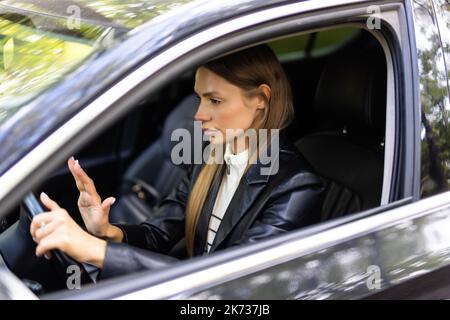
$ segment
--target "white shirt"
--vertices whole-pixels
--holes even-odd
[[[247,166],[248,160],[248,150],[243,151],[235,155],[231,152],[231,147],[228,143],[224,155],[224,159],[229,168],[229,174],[225,173],[219,190],[216,199],[212,214],[210,218],[207,237],[207,242],[205,252],[209,252],[215,237],[228,206],[237,188]]]

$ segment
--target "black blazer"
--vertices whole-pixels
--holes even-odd
[[[292,143],[280,135],[278,172],[272,175],[262,174],[260,169],[265,166],[260,163],[252,164],[242,178],[221,223],[209,253],[232,246],[250,243],[319,222],[324,190],[324,183],[312,170],[310,166]],[[104,263],[100,278],[106,278],[142,270],[159,268],[178,260],[168,255],[172,247],[184,237],[185,229],[185,208],[190,191],[203,165],[193,165],[177,187],[161,204],[155,216],[139,225],[116,224],[124,233],[124,244],[108,241]],[[225,171],[223,167],[216,176],[199,218],[194,241],[194,255],[204,254],[209,217],[212,211],[222,178]]]

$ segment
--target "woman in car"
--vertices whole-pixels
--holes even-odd
[[[199,106],[194,120],[201,121],[204,134],[210,139],[210,158],[205,163],[193,165],[181,182],[160,205],[156,215],[139,225],[110,224],[108,220],[109,209],[116,199],[111,197],[102,201],[92,181],[73,157],[67,162],[80,193],[78,205],[88,233],[79,227],[66,211],[44,193],[39,198],[50,211],[36,216],[31,223],[30,232],[37,245],[35,255],[49,257],[51,249],[60,249],[78,261],[92,264],[102,269],[101,274],[103,278],[151,268],[158,268],[177,260],[168,254],[174,245],[185,236],[188,256],[196,256],[213,253],[217,250],[253,242],[312,224],[319,221],[324,187],[320,178],[314,174],[308,163],[283,134],[271,135],[277,130],[285,128],[294,116],[290,85],[282,68],[273,51],[266,45],[259,45],[212,60],[197,68],[194,89],[199,97]],[[270,149],[277,165],[267,169],[261,159],[262,151]],[[249,141],[252,136],[244,134],[252,130],[260,131],[266,129],[264,135],[256,135],[256,144]]]

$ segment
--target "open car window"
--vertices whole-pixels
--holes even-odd
[[[358,36],[359,31],[357,28],[349,27],[342,27],[338,28],[333,28],[326,30],[304,34],[297,36],[271,41],[269,44],[277,55],[280,61],[285,62],[291,60],[296,60],[304,58],[315,58],[326,55],[338,50]]]
[[[322,212],[317,212],[323,222],[380,207],[382,190],[384,153],[383,144],[385,119],[383,113],[378,123],[373,124],[372,131],[356,126],[352,114],[364,109],[364,99],[344,101],[338,95],[336,101],[350,120],[335,120],[334,110],[330,110],[330,118],[315,110],[324,103],[328,109],[328,102],[322,99],[339,93],[329,92],[333,87],[326,83],[336,83],[335,78],[344,78],[342,85],[348,85],[344,76],[342,72],[353,73],[355,78],[364,81],[364,70],[360,73],[356,70],[336,68],[336,64],[355,62],[355,48],[366,55],[357,55],[361,60],[360,64],[372,62],[376,66],[381,66],[383,80],[380,85],[385,90],[386,82],[386,67],[383,63],[385,59],[382,48],[369,32],[355,27],[329,28],[315,33],[318,39],[327,39],[317,42],[317,50],[302,44],[308,42],[313,33],[288,37],[268,43],[275,49],[291,83],[293,90],[297,120],[288,128],[291,140],[296,143],[312,165],[327,182],[328,195]],[[152,94],[132,112],[142,116],[129,123],[120,123],[124,134],[113,137],[109,132],[105,133],[109,138],[117,139],[118,144],[129,131],[134,133],[130,141],[135,141],[136,149],[128,153],[119,153],[125,157],[111,157],[107,154],[93,152],[99,142],[107,137],[99,136],[79,152],[90,156],[80,161],[96,183],[97,188],[101,194],[115,193],[119,199],[109,214],[111,221],[118,223],[138,223],[158,212],[155,206],[173,190],[186,168],[181,165],[170,164],[170,133],[192,121],[198,102],[188,97],[192,95],[194,69],[187,74]],[[357,160],[363,155],[370,154],[368,158],[374,169],[367,175],[373,175],[371,191],[364,190],[365,185],[347,185],[346,176],[351,177],[353,172],[340,172],[347,169],[323,167],[323,161],[314,153],[324,149],[330,141],[345,148],[349,145]],[[76,205],[76,192],[69,193],[74,179],[62,168],[39,189],[51,195],[80,222]],[[185,260],[183,240],[168,253]],[[147,123],[153,117],[162,120],[159,131],[155,132]],[[386,94],[375,101],[379,112],[386,108]],[[141,142],[150,135],[155,136],[148,146]],[[306,143],[315,143],[310,150],[308,145],[302,145],[307,138],[313,138]],[[340,155],[336,153],[334,165],[339,163]],[[345,110],[347,102],[355,109]],[[369,132],[368,136],[361,135],[361,129]],[[363,86],[357,90],[375,89]],[[308,57],[307,50],[311,50],[312,56]],[[352,165],[351,170],[361,170]],[[175,96],[168,99],[168,92]],[[121,167],[125,171],[113,171]],[[322,140],[325,132],[329,136]],[[346,149],[336,151],[345,153]],[[120,178],[112,181],[113,176]],[[111,188],[114,183],[115,190]]]

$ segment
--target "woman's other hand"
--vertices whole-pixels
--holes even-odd
[[[70,216],[65,209],[59,207],[57,203],[49,198],[45,193],[41,193],[40,198],[42,202],[50,211],[35,216],[30,227],[30,232],[34,241],[38,244],[36,248],[36,255],[39,256],[45,255],[49,259],[51,255],[51,250],[58,249],[64,252],[79,262],[92,264],[102,269],[106,250],[106,241],[97,238],[84,231]]]

